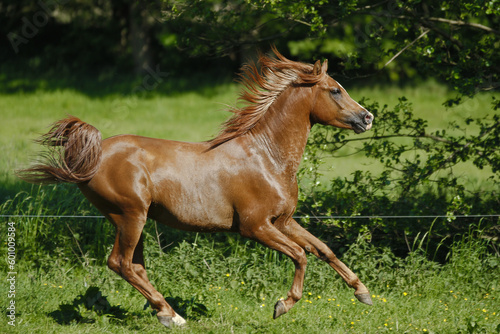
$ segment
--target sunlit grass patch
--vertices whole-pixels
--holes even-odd
[[[495,278],[499,276],[498,256],[484,254],[483,259],[468,263],[462,260],[459,250],[470,246],[457,244],[455,264],[445,264],[424,275],[416,275],[405,267],[414,265],[413,259],[391,266],[377,266],[374,278],[359,275],[371,291],[374,305],[370,307],[359,302],[354,298],[353,291],[345,285],[331,268],[313,257],[309,257],[303,297],[289,312],[276,320],[272,319],[274,304],[288,292],[293,274],[293,265],[289,259],[283,257],[275,258],[264,248],[251,242],[229,242],[238,245],[230,250],[212,242],[210,237],[198,237],[195,243],[183,242],[159,255],[155,238],[151,236],[145,239],[150,278],[167,299],[183,312],[187,319],[189,333],[223,332],[310,333],[380,333],[385,332],[428,333],[465,332],[473,330],[493,333],[500,324],[498,308],[500,284]],[[164,331],[150,308],[144,308],[146,300],[122,279],[104,266],[75,266],[54,254],[53,260],[57,265],[48,265],[30,273],[30,266],[21,261],[19,271],[18,317],[21,322],[17,328],[21,332],[54,332],[108,331],[127,333],[137,331],[157,332]],[[80,313],[94,322],[88,323],[75,321],[70,325],[59,324],[46,315],[61,309],[61,305],[69,304],[87,291],[91,283],[99,288],[111,306],[127,312],[125,317],[116,318],[79,309]],[[383,280],[389,272],[397,272],[397,279]],[[472,267],[481,274],[472,282]],[[365,262],[378,260],[368,257]],[[173,332],[186,332],[175,328]]]

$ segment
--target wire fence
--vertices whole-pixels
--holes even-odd
[[[324,219],[404,219],[435,218],[433,219],[440,218],[483,218],[500,217],[500,214],[490,214],[486,215],[405,215],[407,216],[401,215],[374,215],[342,216],[316,216],[312,215],[310,216],[293,216],[293,218],[298,219],[311,218],[323,220]]]
[[[459,218],[493,218],[500,217],[500,214],[485,214],[463,215],[390,215],[368,215],[346,216],[317,216],[312,214],[310,215],[305,215],[293,216],[294,219],[316,219],[320,220],[333,219],[416,219]],[[0,215],[0,218],[59,218],[92,219],[105,219],[105,216],[100,216],[96,215],[92,216],[70,215]]]

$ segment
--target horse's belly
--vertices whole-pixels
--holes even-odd
[[[170,203],[170,205],[160,204],[152,204],[148,214],[149,217],[157,221],[170,227],[184,230],[206,232],[229,231],[237,231],[237,227],[233,220],[234,212],[230,205],[225,205],[219,201],[207,203],[198,199],[191,198],[184,201],[179,201],[176,203]]]
[[[175,163],[171,161],[166,161],[162,164],[162,168],[157,168],[151,177],[151,182],[154,186],[154,191],[151,192],[152,196],[151,217],[162,223],[175,228],[196,231],[231,231],[236,229],[233,223],[234,210],[233,206],[231,181],[226,172],[213,162],[191,159],[186,162],[184,157],[184,164]]]

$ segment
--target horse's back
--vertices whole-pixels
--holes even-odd
[[[130,135],[120,135],[104,140],[100,167],[93,179],[87,184],[80,187],[82,191],[99,209],[112,207],[125,211],[139,211],[160,222],[173,227],[190,230],[233,230],[233,210],[228,191],[227,176],[219,166],[220,162],[208,149],[208,144],[181,142]]]

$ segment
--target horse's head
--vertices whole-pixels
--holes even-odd
[[[326,125],[330,125],[341,128],[351,129],[358,133],[365,132],[371,128],[373,119],[373,115],[351,98],[344,88],[327,74],[327,61],[325,60],[322,66],[319,60],[315,64],[313,70],[313,75],[318,75],[323,77],[313,88],[314,103],[311,113],[311,119],[313,123],[318,123]]]

